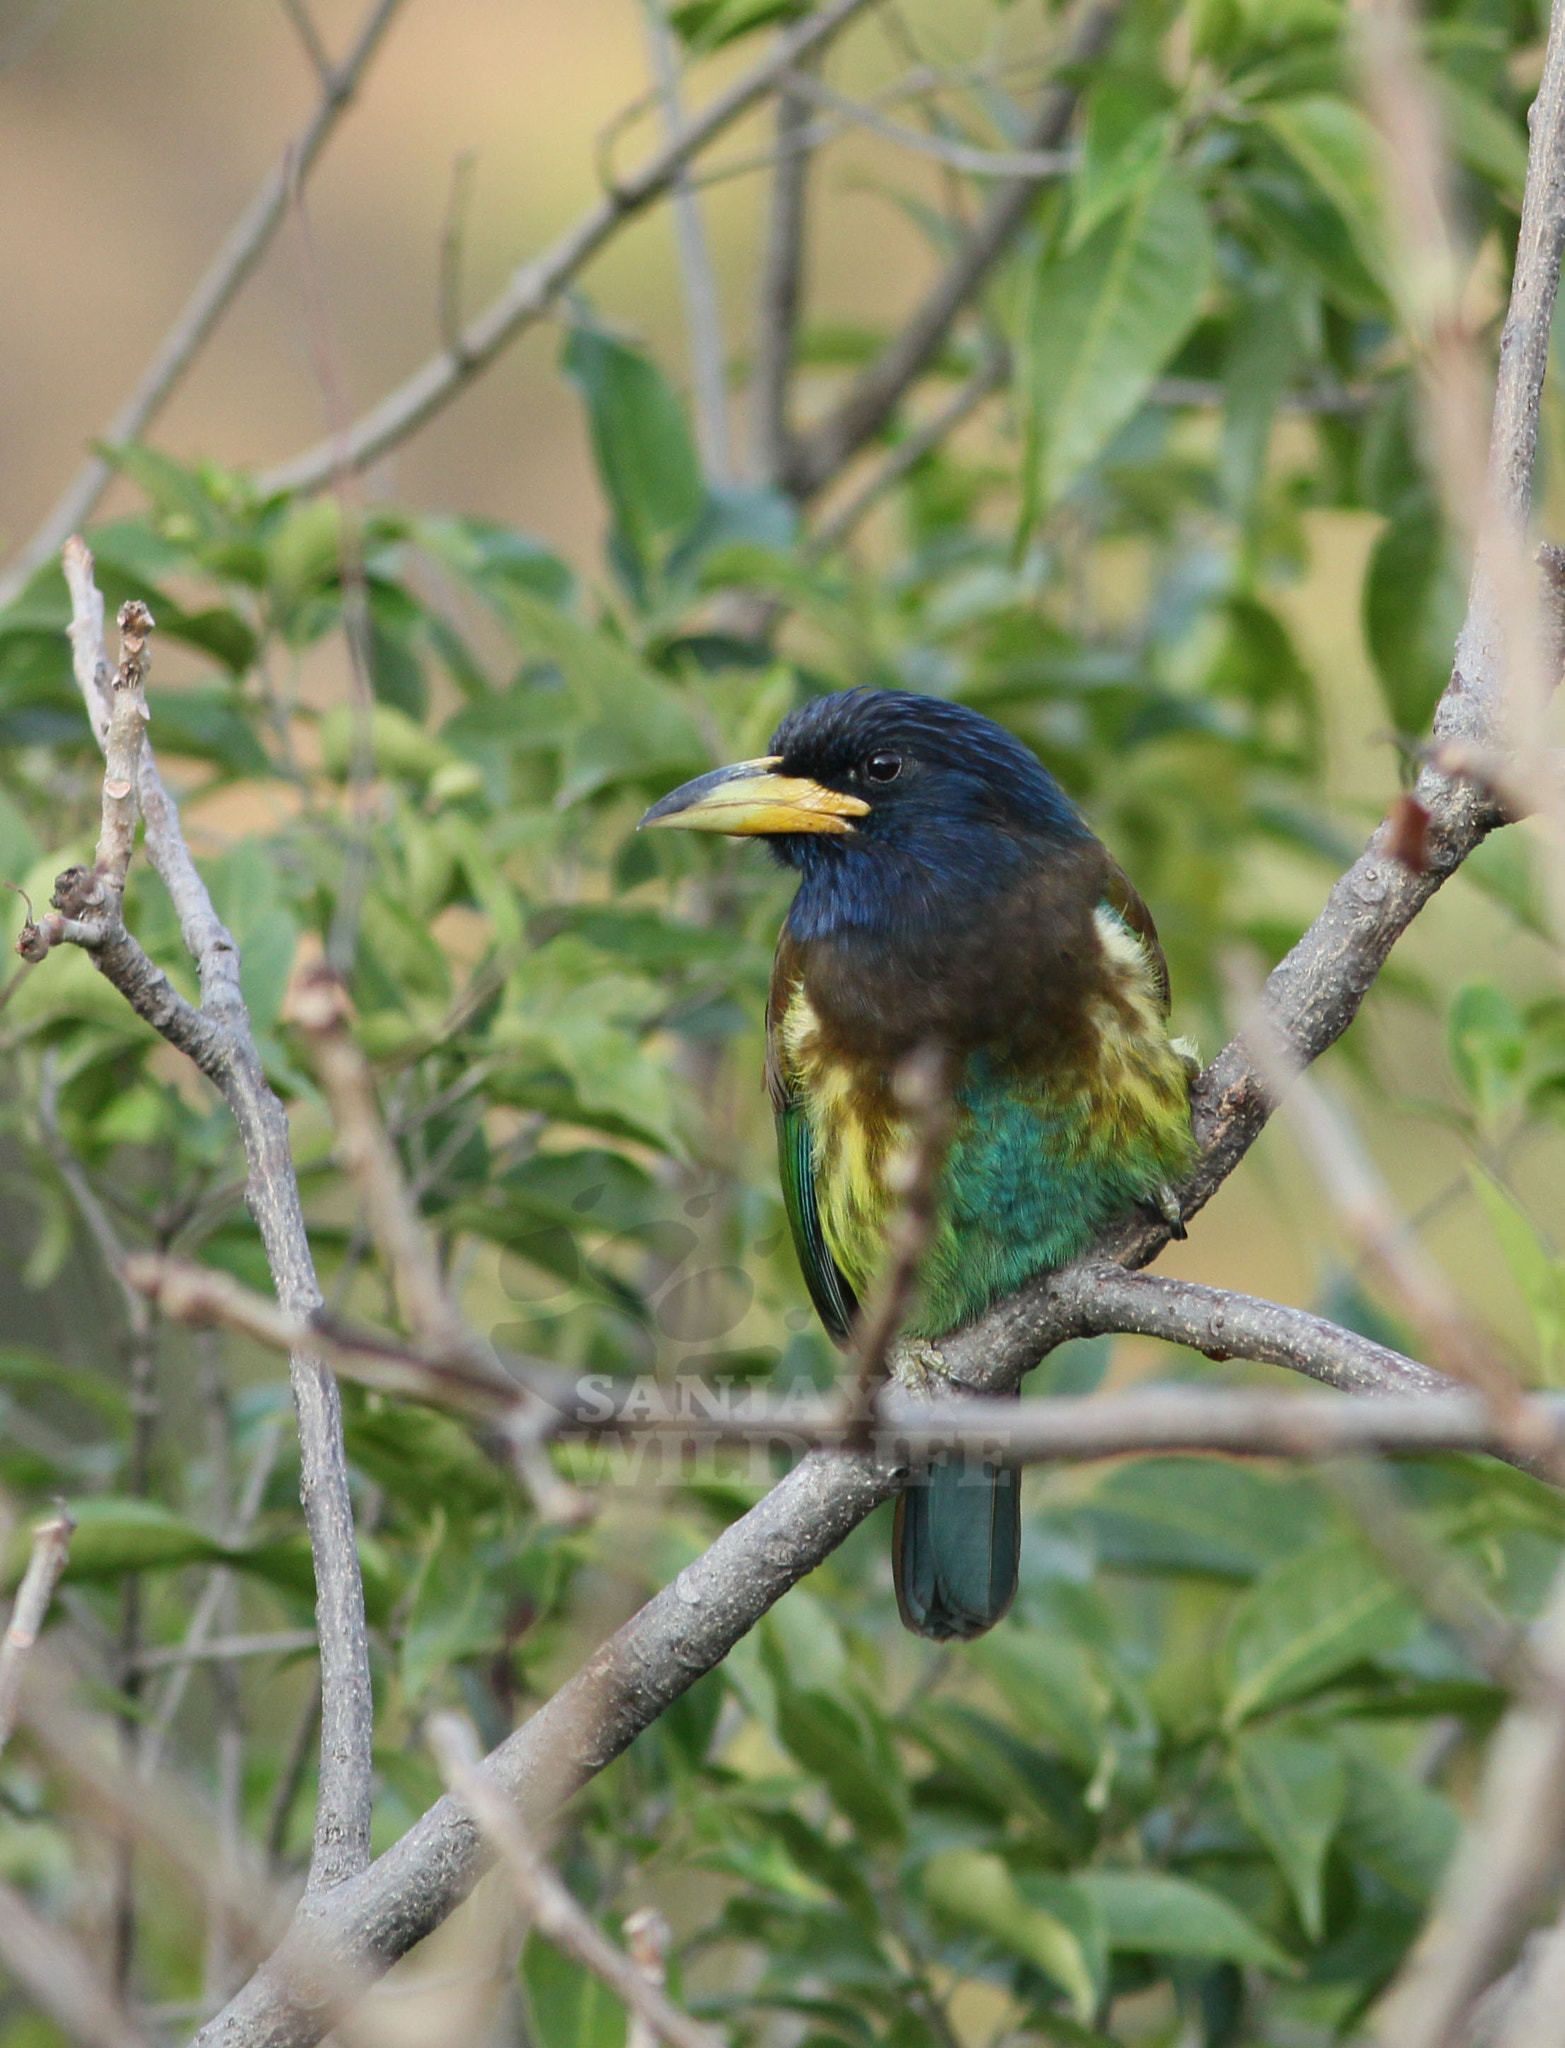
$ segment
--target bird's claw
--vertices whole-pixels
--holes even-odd
[[[1168,1228],[1173,1239],[1183,1241],[1187,1239],[1188,1232],[1184,1222],[1177,1193],[1172,1187],[1165,1184],[1158,1186],[1149,1204]]]
[[[896,1383],[921,1398],[932,1398],[931,1379],[947,1379],[944,1356],[934,1345],[919,1339],[904,1339],[896,1345],[891,1363],[892,1376]]]

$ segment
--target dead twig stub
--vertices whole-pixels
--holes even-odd
[[[441,1713],[428,1724],[429,1743],[451,1794],[468,1813],[494,1852],[522,1907],[537,1932],[606,1983],[654,2038],[673,2048],[721,2048],[721,2036],[698,2024],[671,2001],[662,1987],[662,1978],[617,1947],[598,1928],[536,1848],[514,1802],[480,1767],[480,1754],[469,1725],[457,1715]]]
[[[16,1723],[25,1663],[40,1634],[56,1586],[68,1560],[70,1540],[76,1524],[63,1506],[33,1529],[29,1560],[16,1594],[7,1626],[0,1640],[0,1751],[4,1750]]]

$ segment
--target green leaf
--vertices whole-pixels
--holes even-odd
[[[509,609],[524,650],[555,665],[566,679],[571,720],[563,737],[564,774],[558,802],[574,802],[620,780],[670,777],[692,770],[709,759],[707,745],[692,714],[677,691],[649,673],[629,650],[602,631],[594,632],[524,591],[510,595]]]
[[[1379,535],[1366,570],[1363,592],[1363,628],[1388,710],[1400,733],[1421,735],[1449,678],[1466,600],[1465,578],[1446,543],[1442,520],[1433,504],[1421,498],[1400,512]]]
[[[613,515],[613,540],[631,574],[633,596],[645,602],[649,582],[659,575],[673,546],[694,528],[705,506],[705,488],[683,405],[657,365],[645,354],[598,330],[579,326],[571,331],[562,356],[563,368],[586,399],[597,471]]]
[[[1519,1008],[1505,992],[1486,981],[1464,985],[1453,999],[1447,1021],[1448,1056],[1459,1083],[1472,1103],[1481,1123],[1492,1128],[1520,1103],[1528,1055],[1527,1023]]]
[[[799,19],[807,10],[804,0],[685,0],[669,9],[669,24],[683,41],[705,53],[767,25]]]
[[[1422,1907],[1430,1898],[1444,1871],[1459,1832],[1458,1818],[1450,1802],[1403,1767],[1393,1768],[1366,1750],[1348,1755],[1347,1797],[1340,1837],[1343,1848],[1389,1886]]]
[[[423,616],[419,603],[398,585],[379,577],[369,577],[366,584],[368,603],[368,657],[371,685],[378,702],[398,709],[414,720],[422,719],[427,705],[427,694],[416,642],[422,630]]]
[[[1232,1767],[1241,1812],[1282,1869],[1298,1907],[1301,1922],[1312,1941],[1319,1941],[1323,1931],[1322,1881],[1326,1854],[1343,1812],[1348,1778],[1341,1755],[1328,1743],[1266,1732],[1245,1732],[1234,1743]]]
[[[1337,212],[1371,278],[1383,279],[1385,270],[1384,236],[1374,130],[1358,108],[1336,95],[1316,93],[1275,100],[1256,107],[1256,116]]]
[[[530,1934],[523,1954],[522,1973],[532,2025],[531,2032],[541,2048],[624,2048],[627,2025],[625,2008],[596,1975],[534,1933]]]
[[[23,1345],[0,1345],[0,1385],[33,1386],[67,1394],[117,1429],[123,1427],[129,1408],[122,1387],[98,1373],[71,1365],[51,1354]]]
[[[895,1844],[904,1840],[906,1829],[905,1793],[890,1742],[878,1741],[869,1721],[867,1705],[831,1693],[783,1685],[778,1689],[777,1730],[780,1741],[801,1764],[825,1783],[836,1805],[870,1843]]]
[[[1077,248],[1120,208],[1140,196],[1162,174],[1175,140],[1173,115],[1156,104],[1167,95],[1157,79],[1135,74],[1111,73],[1092,91],[1088,104],[1082,163],[1071,189],[1072,216],[1063,248],[1068,252]]]
[[[1176,1459],[1147,1458],[1119,1468],[1099,1484],[1081,1516],[1103,1562],[1129,1569],[1162,1572],[1193,1571],[1242,1580],[1295,1553],[1317,1535],[1323,1517],[1318,1495],[1300,1482],[1273,1478],[1226,1461],[1193,1457]]]
[[[1297,1975],[1299,1966],[1223,1897],[1189,1880],[1159,1872],[1089,1869],[1076,1873],[1073,1881],[1098,1907],[1111,1949],[1157,1956],[1188,1957],[1256,1966],[1287,1975]]]
[[[1485,179],[1516,208],[1520,208],[1527,168],[1526,136],[1517,122],[1504,113],[1488,99],[1444,70],[1436,70],[1430,74],[1445,133],[1456,156],[1470,169]]]
[[[152,1500],[129,1497],[99,1496],[72,1501],[69,1509],[76,1523],[65,1577],[72,1581],[112,1576],[127,1572],[219,1561],[227,1555],[224,1546],[198,1526]],[[13,1533],[7,1565],[7,1579],[14,1579],[26,1557],[27,1531]]]
[[[1038,472],[1032,486],[1040,511],[1052,508],[1137,410],[1153,380],[1182,343],[1200,313],[1212,276],[1213,246],[1202,200],[1190,180],[1175,168],[1155,180],[1073,252],[1042,267],[1033,280],[1024,361],[1039,450]]]
[[[931,1905],[952,1920],[983,1933],[1033,1964],[1065,1992],[1078,2019],[1085,2024],[1096,2009],[1103,1976],[1101,1961],[1095,1970],[1090,1939],[1058,1913],[1024,1898],[1007,1864],[997,1855],[970,1849],[953,1849],[932,1857],[923,1869],[923,1890]],[[1078,1903],[1073,1919],[1083,1920]]]
[[[1287,291],[1281,290],[1245,301],[1233,323],[1223,365],[1224,420],[1219,469],[1226,500],[1235,513],[1244,513],[1255,501],[1263,478],[1275,414],[1301,352],[1294,309]]]
[[[1272,1568],[1247,1593],[1234,1610],[1227,1637],[1228,1698],[1222,1719],[1231,1730],[1262,1710],[1320,1687],[1356,1664],[1400,1647],[1415,1631],[1419,1618],[1406,1596],[1383,1576],[1357,1543],[1344,1539],[1318,1544]]]
[[[1509,1271],[1528,1308],[1539,1347],[1543,1377],[1548,1384],[1557,1383],[1561,1359],[1565,1354],[1565,1261],[1553,1256],[1526,1214],[1504,1188],[1480,1168],[1469,1168],[1470,1181],[1502,1250]]]
[[[269,758],[242,709],[236,692],[230,689],[193,687],[162,691],[157,694],[152,732],[159,754],[182,754],[213,763],[233,777],[264,777],[272,771]]]
[[[1097,1675],[1084,1645],[1059,1632],[1025,1628],[1012,1619],[973,1644],[967,1656],[996,1685],[1026,1733],[1049,1744],[1085,1773],[1096,1769],[1099,1759],[1102,1727],[1112,1701],[1109,1689]]]

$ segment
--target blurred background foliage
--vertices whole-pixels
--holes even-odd
[[[1171,962],[1178,1023],[1212,1051],[1225,1032],[1225,977],[1277,959],[1402,782],[1448,671],[1465,570],[1444,528],[1392,278],[1377,157],[1339,0],[1134,0],[1085,85],[1071,159],[873,463],[1003,347],[1010,382],[831,546],[777,489],[710,475],[691,432],[679,349],[608,296],[573,299],[526,402],[592,464],[602,545],[588,548],[567,462],[503,518],[460,487],[268,495],[249,470],[147,444],[114,451],[120,494],[90,537],[110,609],[134,593],[156,613],[153,733],[220,911],[238,936],[257,1037],[290,1114],[317,1260],[332,1305],[395,1319],[282,1000],[300,946],[320,944],[345,972],[406,1170],[470,1314],[499,1343],[593,1373],[824,1385],[834,1370],[787,1246],[758,1074],[764,985],[787,884],[753,849],[634,834],[649,799],[712,763],[761,752],[781,713],[816,689],[886,683],[961,698],[1025,736],[1077,797],[1154,908]],[[651,1902],[673,1922],[675,1987],[737,2040],[793,2048],[994,2048],[1023,2039],[1315,2043],[1355,2026],[1417,1931],[1500,1694],[1379,1563],[1332,1492],[1308,1477],[1208,1458],[1031,1474],[1022,1595],[1010,1620],[973,1648],[942,1653],[899,1632],[878,1517],[580,1799],[560,1845],[572,1888],[608,1924]],[[104,1242],[164,1247],[267,1285],[227,1112],[70,950],[0,989],[0,1169],[13,1258],[0,1359],[0,1481],[17,1518],[63,1493],[80,1522],[52,1636],[143,1763],[162,1752],[287,1873],[309,1847],[312,1596],[281,1367],[236,1341],[132,1329],[103,1259]],[[421,1718],[457,1704],[495,1741],[620,1618],[765,1488],[767,1459],[681,1460],[647,1444],[574,1460],[599,1509],[585,1529],[549,1527],[462,1427],[426,1409],[344,1388],[378,1688],[378,1848],[438,1794]],[[1555,1383],[1565,1354],[1565,1006],[1531,841],[1516,827],[1486,847],[1430,913],[1329,1068],[1394,1186],[1527,1379]],[[939,260],[980,187],[887,149],[815,167],[821,293],[800,333],[800,406],[817,409],[893,329],[895,309]],[[1504,302],[1545,13],[1533,0],[1446,0],[1425,9],[1420,39],[1454,163],[1474,330],[1492,347]],[[96,837],[98,766],[68,668],[63,580],[49,568],[0,617],[0,874],[39,901]],[[1060,18],[1034,5],[931,5],[868,17],[830,69],[854,89],[916,60],[936,76],[919,109],[935,139],[1013,149]],[[1195,1229],[1178,1269],[1296,1299],[1403,1344],[1284,1133],[1274,1133]],[[1403,1504],[1505,1614],[1529,1617],[1554,1566],[1565,1509],[1539,1485],[1472,1460],[1400,1466]],[[419,2039],[621,2048],[624,2011],[536,1940],[496,1974],[480,1900],[441,1939],[479,1989],[426,2013]],[[0,1872],[110,1952],[122,1881],[104,1835],[23,1739],[0,1767]],[[118,1959],[137,2004],[174,2030],[228,1989],[231,1957],[166,1871],[142,1859]],[[1143,1374],[1261,1377],[1124,1342],[1070,1347],[1031,1385],[1080,1394]],[[674,11],[689,61],[723,67],[791,9],[724,1]],[[168,898],[138,863],[126,912],[152,955],[193,994]],[[211,1631],[272,1646],[192,1669],[170,1658],[203,1600]],[[609,76],[633,74],[641,25],[629,3],[604,18]],[[58,2037],[0,1990],[0,2048],[43,2048]],[[1550,382],[1540,495],[1556,505],[1565,413]],[[835,217],[843,190],[887,224],[878,260]],[[756,256],[720,240],[725,292],[737,301]],[[16,64],[62,65],[75,46],[50,34]],[[843,318],[844,250],[868,272]]]

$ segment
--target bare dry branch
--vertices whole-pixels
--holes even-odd
[[[844,1390],[851,1448],[864,1448],[871,1427],[876,1393],[892,1367],[894,1347],[912,1308],[920,1268],[939,1224],[938,1186],[954,1119],[949,1061],[932,1046],[905,1060],[893,1077],[893,1096],[908,1125],[899,1151],[887,1161],[886,1181],[898,1204],[886,1228],[886,1268],[856,1321]]]
[[[669,1999],[660,1984],[602,1933],[536,1849],[512,1799],[480,1767],[480,1754],[469,1723],[455,1714],[439,1714],[428,1724],[427,1737],[448,1790],[469,1814],[497,1856],[523,1910],[544,1937],[602,1980],[652,2033],[671,2048],[718,2048],[722,2037],[695,2022]]]
[[[674,178],[670,190],[684,298],[691,371],[691,390],[699,444],[708,480],[720,485],[733,481],[733,467],[728,418],[727,372],[720,299],[700,202],[684,171]],[[666,17],[666,0],[643,0],[653,72],[668,139],[676,141],[685,125],[677,43]]]
[[[133,443],[158,414],[244,282],[253,272],[283,217],[291,184],[306,177],[356,92],[401,0],[372,0],[365,18],[342,63],[323,72],[321,97],[306,123],[268,174],[164,338],[136,389],[99,438],[111,448]],[[58,552],[69,535],[89,517],[113,475],[112,464],[96,454],[84,463],[65,492],[0,580],[0,607],[12,601],[33,573]]]
[[[928,156],[953,169],[975,177],[1043,180],[1068,173],[1078,159],[1073,151],[1057,149],[1009,151],[990,149],[923,132],[887,118],[865,102],[835,90],[821,80],[798,72],[785,81],[788,92],[813,105],[839,115],[849,125],[858,126],[905,149]]]
[[[96,852],[96,871],[122,895],[133,852],[139,809],[137,794],[140,755],[149,715],[145,695],[146,641],[155,623],[147,606],[133,600],[122,606],[118,618],[121,639],[121,661],[111,682],[111,713],[106,741],[100,836]]]
[[[983,282],[1015,236],[1035,199],[1043,173],[1035,171],[1000,184],[978,223],[908,323],[823,420],[798,440],[783,484],[800,501],[813,497],[888,423],[906,393],[940,351],[959,316],[970,307]],[[1122,12],[1122,0],[1088,0],[1059,66],[1063,79],[1046,90],[1026,142],[1029,155],[1055,152],[1062,143],[1078,103],[1081,75],[1105,50]]]
[[[191,1059],[225,1097],[239,1130],[249,1167],[248,1195],[284,1314],[305,1317],[322,1302],[305,1231],[284,1108],[269,1085],[254,1043],[240,984],[238,948],[218,917],[182,836],[176,807],[164,787],[150,745],[142,744],[136,777],[148,856],[170,892],[201,985],[200,1009],[185,1000],[126,930],[118,903],[93,870],[68,870],[57,885],[54,904],[69,918],[100,923],[104,940],[90,955],[97,967],[155,1029]],[[326,1887],[365,1864],[369,1853],[372,1717],[367,1638],[337,1389],[320,1358],[301,1351],[290,1356],[290,1374],[300,1426],[301,1487],[315,1570],[323,1682],[321,1794],[311,1883]],[[72,642],[76,671],[100,745],[107,745],[112,730],[113,694],[102,646],[102,606],[88,549],[74,538],[63,552],[73,607]]]
[[[883,1387],[871,1408],[870,1442],[892,1463],[943,1449],[990,1449],[1012,1463],[1104,1457],[1137,1450],[1208,1449],[1238,1454],[1320,1456],[1371,1450],[1487,1449],[1529,1469],[1480,1399],[1428,1368],[1304,1311],[1203,1285],[1106,1266],[1074,1269],[1051,1328],[1051,1344],[1070,1336],[1134,1332],[1185,1345],[1220,1359],[1240,1357],[1287,1367],[1364,1401],[1304,1401],[1281,1395],[1150,1387],[1109,1400],[923,1400]],[[553,1436],[580,1440],[662,1434],[690,1447],[766,1444],[791,1451],[855,1445],[864,1435],[862,1420],[839,1399],[768,1399],[751,1389],[737,1403],[663,1389],[650,1399],[645,1384],[597,1374],[574,1378],[529,1360],[527,1385],[474,1374],[466,1355],[420,1354],[390,1338],[317,1319],[301,1327],[225,1274],[142,1253],[127,1263],[127,1276],[173,1320],[224,1324],[278,1350],[316,1342],[345,1376],[537,1439],[545,1407]],[[1529,1438],[1545,1457],[1561,1437],[1561,1397],[1536,1396],[1523,1411]],[[979,1392],[1010,1384],[1006,1373],[965,1377],[965,1358],[948,1339],[934,1361],[942,1375]]]
[[[63,1507],[34,1527],[28,1565],[22,1577],[0,1645],[0,1753],[6,1747],[18,1716],[23,1666],[40,1633],[58,1580],[68,1560],[70,1539],[76,1524]]]
[[[837,33],[875,0],[833,0],[784,33],[768,56],[715,97],[639,169],[615,187],[549,250],[519,267],[501,293],[463,330],[460,349],[443,348],[338,438],[311,449],[261,477],[261,490],[315,490],[330,482],[341,467],[360,469],[406,438],[471,382],[515,337],[548,313],[568,284],[620,227],[664,195],[694,157],[773,89],[778,78]]]
[[[1565,1570],[1560,1571],[1531,1640],[1532,1653],[1550,1685],[1524,1694],[1507,1713],[1486,1755],[1476,1811],[1448,1868],[1436,1908],[1381,2012],[1377,2035],[1390,2048],[1457,2048],[1469,2009],[1491,1980],[1556,1866],[1565,1817]]]
[[[757,484],[776,486],[789,459],[791,442],[790,394],[803,292],[807,194],[811,153],[805,143],[809,112],[802,97],[786,81],[778,90],[775,108],[776,161],[769,196],[766,245],[756,300],[753,367],[750,392],[751,471]],[[808,76],[811,66],[800,66],[790,76]]]

